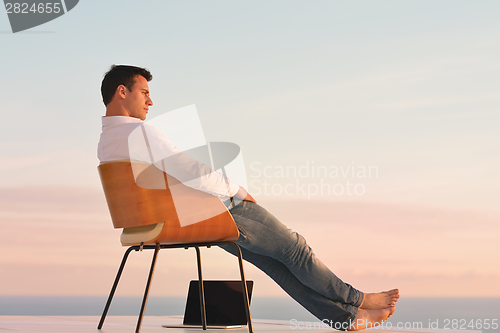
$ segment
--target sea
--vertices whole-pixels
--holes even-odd
[[[403,298],[398,301],[396,313],[382,326],[372,329],[400,329],[417,330],[431,328],[458,330],[475,330],[487,333],[500,333],[500,298]],[[0,315],[41,316],[97,316],[101,314],[106,301],[106,296],[79,297],[63,296],[0,296]],[[268,319],[289,321],[292,329],[299,327],[310,331],[321,326],[312,324],[318,320],[290,298],[277,297],[273,298],[260,297],[252,299],[251,310],[253,319]],[[152,297],[148,301],[145,315],[154,316],[183,315],[186,301],[185,297]],[[141,296],[116,296],[113,300],[108,315],[125,316],[138,314],[141,306]]]

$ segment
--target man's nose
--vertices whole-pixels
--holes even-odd
[[[151,98],[149,96],[148,99],[148,105],[152,106],[153,104],[153,102]]]

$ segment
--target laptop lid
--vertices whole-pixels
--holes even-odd
[[[204,281],[204,289],[207,325],[214,326],[226,326],[247,325],[246,311],[244,307],[242,285],[241,281]],[[201,314],[199,292],[199,281],[194,280],[190,282],[183,323],[185,325],[201,325]],[[250,304],[253,287],[253,281],[246,281]]]

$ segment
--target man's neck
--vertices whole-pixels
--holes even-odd
[[[130,116],[130,115],[127,110],[120,105],[114,104],[115,103],[111,103],[106,107],[106,111],[105,115],[106,117],[115,116]]]

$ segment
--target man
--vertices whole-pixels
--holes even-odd
[[[373,326],[384,321],[394,313],[399,294],[397,289],[379,293],[364,293],[345,283],[336,276],[317,258],[302,236],[290,230],[262,207],[256,201],[245,189],[230,181],[218,172],[214,172],[199,162],[194,169],[192,164],[186,164],[186,172],[193,172],[197,181],[185,184],[220,197],[224,201],[233,198],[239,199],[236,206],[229,206],[230,212],[234,219],[240,233],[237,242],[242,250],[243,258],[258,267],[279,284],[282,289],[319,319],[333,328],[344,330],[358,330]],[[103,79],[101,90],[107,114],[103,117],[103,130],[98,148],[98,156],[101,162],[131,159],[128,147],[128,136],[134,129],[143,124],[149,109],[153,104],[150,95],[148,82],[152,80],[152,74],[145,69],[132,66],[112,66]],[[165,151],[166,156],[181,153],[164,134],[158,134],[151,137],[148,132],[148,140]],[[230,247],[222,247],[229,252],[234,253]]]

